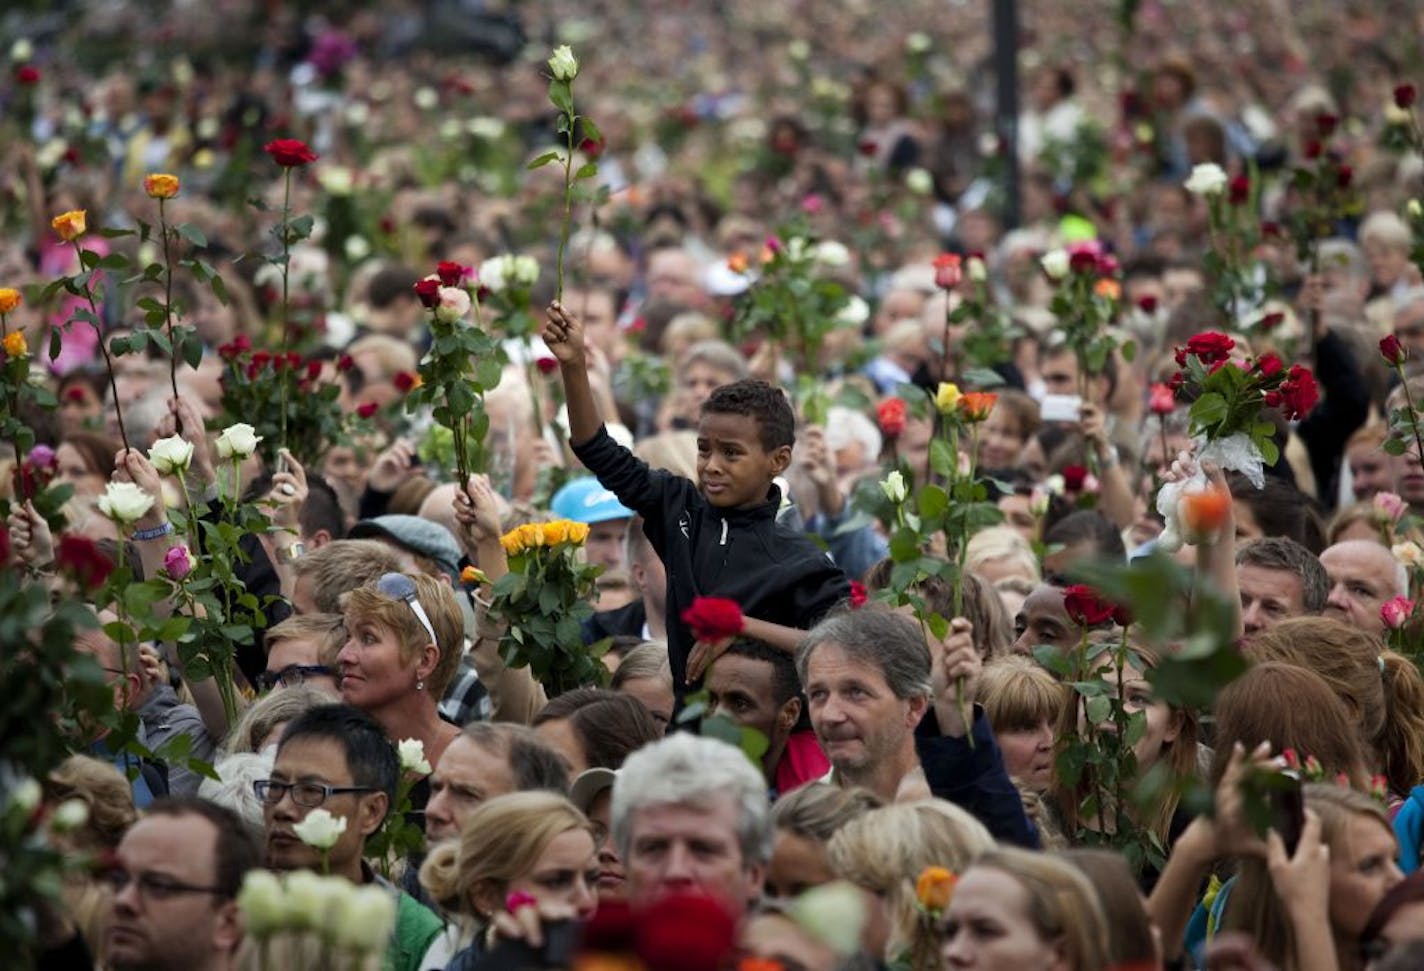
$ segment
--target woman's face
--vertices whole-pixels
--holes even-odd
[[[686,395],[686,402],[691,410],[691,415],[694,420],[700,412],[702,405],[716,388],[732,382],[734,376],[703,361],[699,360],[691,363],[682,372],[680,384]]]
[[[1067,971],[1067,965],[1054,942],[1043,940],[1029,916],[1030,896],[1016,879],[1003,871],[989,867],[972,867],[960,878],[944,915],[941,954],[946,968],[982,971]]]
[[[1166,703],[1155,699],[1151,686],[1141,671],[1130,664],[1123,669],[1122,693],[1124,710],[1130,715],[1143,712],[1146,722],[1143,734],[1133,747],[1138,773],[1144,773],[1157,763],[1166,747],[1176,741],[1181,731],[1183,718],[1180,712],[1175,711]],[[1116,669],[1110,666],[1102,669],[1102,676],[1115,687],[1117,680]]]
[[[599,900],[623,899],[625,895],[626,874],[613,842],[611,831],[611,802],[612,786],[595,796],[587,814],[595,829],[595,836],[598,840],[597,859],[598,866],[596,888]]]
[[[774,849],[765,880],[766,895],[771,898],[789,900],[814,887],[828,883],[835,879],[828,862],[824,845],[782,828],[777,828],[775,836]]]
[[[1022,427],[1014,415],[999,407],[993,411],[980,430],[978,460],[980,466],[987,469],[1008,469],[1015,467],[1025,442],[1025,436]]]
[[[507,893],[523,892],[531,895],[541,904],[558,904],[572,908],[579,919],[590,918],[597,905],[596,884],[599,877],[593,836],[585,829],[570,829],[552,839],[533,866],[528,871],[509,883]]]
[[[1044,719],[1036,728],[995,732],[1007,774],[1032,791],[1045,792],[1052,782],[1054,730],[1048,720]]]
[[[1357,940],[1374,908],[1388,891],[1404,878],[1396,863],[1397,842],[1391,829],[1374,815],[1356,814],[1347,823],[1342,837],[1330,845],[1330,882],[1329,905],[1332,927],[1338,935]]]
[[[413,691],[418,680],[415,668],[402,660],[400,644],[395,633],[384,625],[371,620],[348,616],[345,621],[349,639],[339,652],[337,660],[341,675],[341,693],[343,701],[369,712],[383,707]]]
[[[91,469],[78,449],[67,443],[62,443],[56,451],[56,484],[72,484],[76,497],[97,497],[105,492],[105,481],[103,476]]]

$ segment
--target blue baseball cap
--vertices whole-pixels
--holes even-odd
[[[557,517],[587,524],[592,524],[633,517],[634,513],[620,503],[615,495],[607,489],[594,477],[588,476],[569,482],[556,493],[551,502],[551,510]]]

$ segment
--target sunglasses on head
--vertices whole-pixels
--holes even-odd
[[[438,646],[439,642],[427,613],[418,599],[416,585],[410,577],[402,573],[387,573],[380,577],[376,584],[376,589],[385,596],[404,601],[409,605],[433,643]]]

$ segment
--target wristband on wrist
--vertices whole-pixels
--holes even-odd
[[[148,541],[172,534],[174,532],[174,528],[171,522],[165,521],[159,526],[147,529],[138,529],[134,531],[133,538],[138,541]]]

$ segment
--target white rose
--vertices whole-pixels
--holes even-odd
[[[555,49],[547,64],[554,79],[562,81],[571,82],[576,78],[579,71],[579,65],[569,45],[561,45]]]
[[[507,276],[509,268],[506,261],[506,257],[500,256],[485,260],[479,268],[478,275],[479,285],[492,292],[499,292],[505,290],[507,283]]]
[[[810,54],[810,46],[805,40],[797,39],[789,43],[787,49],[788,54],[793,60],[802,61],[806,60]]]
[[[255,435],[255,428],[249,424],[239,422],[223,430],[214,444],[219,458],[241,460],[250,457],[263,437]]]
[[[194,445],[179,435],[175,435],[155,442],[148,452],[148,459],[159,473],[175,475],[185,471],[189,468],[194,451]]]
[[[74,830],[83,825],[89,819],[90,811],[88,803],[79,798],[71,798],[62,803],[55,809],[50,818],[51,825],[55,831],[63,833]]]
[[[354,176],[351,169],[343,166],[327,166],[318,170],[317,177],[320,184],[328,193],[334,196],[345,196],[350,195],[354,187]]]
[[[808,890],[793,902],[791,912],[797,923],[811,935],[840,956],[851,956],[859,949],[861,933],[866,920],[866,911],[863,894],[848,882],[836,881]]]
[[[912,53],[924,53],[930,49],[932,42],[928,34],[918,31],[909,34],[906,38],[905,45],[907,50]]]
[[[804,237],[796,236],[787,240],[784,246],[784,251],[788,260],[795,261],[800,261],[808,256],[809,246],[808,242]]]
[[[907,495],[907,487],[902,473],[898,470],[892,470],[880,484],[881,489],[890,501],[897,504],[903,502]]]
[[[344,241],[343,248],[347,260],[352,263],[359,263],[371,254],[371,245],[364,237],[358,234],[353,234]]]
[[[110,482],[106,487],[105,494],[97,499],[97,507],[102,514],[121,525],[130,525],[142,517],[152,508],[154,501],[152,496],[133,482]]]
[[[438,131],[441,139],[447,141],[453,141],[461,137],[464,132],[464,127],[458,118],[447,118],[441,124]]]
[[[405,738],[398,743],[398,752],[401,770],[405,772],[416,773],[422,775],[429,775],[432,770],[430,764],[425,757],[423,741],[413,738]]]
[[[1047,276],[1054,281],[1062,280],[1068,273],[1070,266],[1070,257],[1065,249],[1059,248],[1046,253],[1040,260],[1040,264]]]
[[[971,256],[965,262],[965,274],[972,282],[984,282],[987,278],[987,268],[983,259],[977,256]]]
[[[32,43],[28,38],[20,38],[13,43],[10,52],[11,60],[17,63],[24,63],[30,61],[33,56],[34,51]]]
[[[392,893],[378,885],[357,886],[339,901],[339,916],[335,922],[336,939],[350,949],[362,953],[384,953],[390,942],[390,937],[395,928],[396,902]]]
[[[334,846],[347,827],[346,817],[335,816],[325,809],[318,808],[310,812],[305,819],[293,826],[293,831],[304,843],[317,849],[327,850]]]
[[[1041,486],[1035,486],[1031,492],[1029,506],[1031,515],[1040,518],[1046,514],[1050,506],[1052,494],[1048,488]]]
[[[437,107],[439,103],[439,97],[436,91],[429,87],[422,87],[414,93],[414,102],[417,107],[424,111],[430,111]]]
[[[469,119],[466,123],[466,129],[470,134],[483,139],[492,140],[500,138],[505,133],[505,123],[497,118],[485,116]]]
[[[1391,551],[1398,562],[1408,568],[1413,569],[1424,566],[1424,548],[1411,540],[1391,546]]]
[[[8,805],[16,807],[25,815],[32,813],[38,806],[42,797],[42,789],[39,782],[33,778],[26,778],[11,790],[8,801]]]
[[[815,253],[816,260],[824,266],[833,268],[844,267],[850,262],[851,254],[847,247],[838,241],[827,240],[818,244]]]
[[[511,257],[512,263],[511,275],[515,281],[527,287],[533,286],[538,280],[540,269],[538,261],[532,256],[522,255],[515,257]]]
[[[850,327],[860,327],[870,318],[870,307],[860,296],[852,295],[846,304],[836,315],[836,320],[839,325]]]
[[[345,118],[348,124],[354,127],[363,127],[370,118],[370,109],[364,101],[354,101],[345,108]]]
[[[1197,195],[1219,195],[1225,190],[1228,183],[1228,176],[1220,166],[1214,163],[1197,164],[1184,184],[1187,190]]]
[[[438,291],[439,303],[435,309],[435,315],[441,322],[452,323],[463,318],[471,310],[471,299],[469,293],[462,288],[441,286]]]
[[[286,878],[283,922],[281,926],[298,930],[321,930],[326,924],[326,916],[334,899],[332,879],[325,878],[309,870],[292,871]],[[344,884],[348,882],[341,878],[335,878]]]
[[[246,874],[236,901],[243,916],[246,931],[255,937],[262,938],[283,927],[287,918],[288,904],[282,883],[273,873],[264,869],[252,869]]]
[[[1424,204],[1421,204],[1420,200],[1416,198],[1412,198],[1407,202],[1405,207],[1406,215],[1412,219],[1416,219],[1424,214]]]
[[[908,170],[904,177],[905,186],[908,190],[917,195],[926,196],[930,195],[933,190],[933,177],[925,168],[915,167]]]

